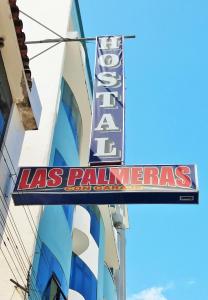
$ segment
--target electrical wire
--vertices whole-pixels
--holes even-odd
[[[18,228],[17,227],[10,211],[8,205],[5,199],[3,198],[5,201],[3,201],[2,201],[2,197],[0,197],[2,202],[5,210],[8,215],[8,217],[15,233],[19,243],[28,261],[30,267],[31,265],[31,263],[29,257],[27,253],[20,235],[17,229]],[[14,248],[13,249],[13,251],[16,256],[16,257],[19,262],[21,265],[20,260],[22,261],[23,260],[20,254],[20,251],[19,253],[15,253]],[[35,275],[33,270],[31,273],[31,286],[35,285],[34,284],[32,281],[32,275],[34,280],[35,280]],[[1,211],[1,217],[4,222],[4,218],[2,217],[3,213]],[[18,250],[18,247],[15,242],[14,247],[16,247]],[[7,204],[7,209],[5,206],[4,202]],[[13,220],[13,222],[11,222],[10,216]],[[17,257],[17,255],[20,255],[21,258]],[[3,194],[1,188],[0,189],[2,194]],[[11,242],[7,236],[7,239]],[[35,286],[33,290],[37,290],[35,288]],[[14,240],[13,236],[12,239]],[[15,225],[16,229],[14,227]],[[2,224],[1,225],[3,228]],[[13,223],[14,221],[14,225]],[[5,221],[6,223],[6,220]],[[17,233],[16,231],[17,230]],[[12,245],[11,246],[12,248]]]
[[[9,207],[6,201],[3,197],[0,196],[1,201],[4,207],[5,211],[7,214],[7,216],[12,226],[14,232],[17,238],[23,252],[29,264],[31,264],[30,260],[25,247],[24,248],[24,244],[22,240],[19,232],[13,217],[10,210],[9,211]],[[2,193],[2,189],[0,188],[1,193]],[[3,198],[4,200],[1,199]],[[6,207],[5,205],[6,202]]]
[[[0,224],[5,233],[7,239],[12,249],[14,254],[16,257],[17,261],[19,264],[25,276],[26,275],[27,277],[27,267],[21,256],[18,252],[18,248],[12,235],[10,229],[9,229],[5,219],[0,209],[0,216],[1,216],[0,220]],[[3,220],[3,224],[2,222]]]
[[[3,238],[3,236],[0,232],[0,236],[3,242],[3,244],[7,250],[7,252],[9,255],[10,259],[11,259],[13,264],[15,267],[18,274],[21,279],[23,284],[24,284],[24,280],[14,260],[14,259],[9,250],[6,243]]]
[[[24,205],[23,208],[31,228],[36,239],[36,243],[40,250],[41,250],[41,245],[39,245],[38,240],[41,244],[42,242],[42,241],[39,235],[38,230],[31,212],[29,207],[27,207],[28,210],[30,215],[30,219],[25,207]],[[0,150],[1,152],[9,173],[14,185],[15,185],[16,182],[13,177],[14,175],[17,179],[17,176],[16,171],[12,160],[5,142],[3,142],[5,150],[9,159],[12,169],[12,173],[11,171],[5,156],[1,148]],[[50,265],[48,261],[47,256],[44,251],[42,251],[44,260],[49,269],[50,269]],[[14,223],[21,241],[21,244],[25,250],[26,254],[27,254],[25,247],[18,230],[14,220]],[[5,203],[8,209],[8,211],[11,215],[8,204],[5,198],[4,197],[3,198]],[[3,193],[3,192],[0,186],[0,190],[3,196]],[[30,262],[28,255],[27,255],[29,262]],[[32,223],[30,220],[31,217]],[[1,201],[2,199],[0,195]],[[20,195],[21,197],[21,192]],[[33,222],[33,226],[32,224]],[[34,229],[33,227],[34,225]]]
[[[31,224],[31,222],[28,214],[25,207],[24,205],[23,208],[25,212],[27,218],[31,228],[36,239],[37,245],[41,251],[41,247],[38,242],[39,240],[41,244],[42,242],[42,241],[38,233],[38,230],[35,224],[35,222],[33,218],[32,214],[28,206],[27,209],[28,209],[32,222]],[[15,185],[15,181],[13,177],[14,176],[16,176],[17,179],[17,176],[15,168],[8,150],[6,145],[4,141],[4,146],[11,164],[13,170],[13,174],[11,174],[11,170],[10,169],[7,161],[2,150],[1,151],[2,154],[7,167],[13,182]],[[43,252],[43,258],[48,266],[48,268],[50,268],[50,264],[49,263],[46,255],[44,251]],[[0,189],[3,196],[3,193],[0,186]],[[19,236],[21,240],[20,233],[19,235]],[[34,225],[35,231],[33,228]],[[6,204],[6,199],[5,202]],[[8,209],[9,211],[9,206]],[[33,222],[33,227],[32,225]],[[22,243],[23,245],[23,242]],[[29,257],[28,258],[29,260]]]
[[[5,260],[12,274],[16,281],[18,281],[16,276],[7,258],[5,254],[4,253],[4,252],[0,246],[0,249]]]
[[[10,298],[10,300],[12,300],[15,293],[16,289],[14,289],[12,294]]]
[[[3,239],[2,235],[0,233],[0,236],[2,239],[3,244],[5,247],[7,251],[7,253],[9,256],[13,264],[14,265],[17,272],[23,283],[23,285],[25,284],[24,280],[17,265],[16,264],[14,259],[6,243]],[[16,281],[17,283],[18,281],[18,280],[5,254],[1,246],[1,251],[3,255],[5,260],[6,260],[7,264],[8,265],[10,270]],[[30,283],[33,288],[35,299],[39,300],[40,296],[36,288],[35,287],[33,282],[30,282]],[[29,276],[25,275],[26,282],[28,281],[28,277]]]
[[[32,280],[32,275],[34,280],[35,280],[35,275],[33,271],[31,273],[31,286],[33,287],[33,291],[34,290],[37,292],[34,285],[35,284]],[[29,264],[29,270],[31,266],[31,263],[29,259],[28,255],[26,251],[25,248],[22,249],[25,250],[24,252],[26,252],[26,259],[28,260]],[[14,243],[14,244],[17,250],[19,250],[18,246],[16,244],[14,240]],[[24,247],[23,241],[22,243],[20,243],[20,242],[18,239],[18,241],[20,244],[21,248],[22,248],[22,244],[23,246]],[[16,258],[18,254],[21,258],[21,260],[23,260],[20,254],[20,252],[16,254]],[[2,219],[5,219],[3,218],[2,217],[2,213],[3,215],[2,211],[0,214]],[[10,222],[13,227],[13,224],[11,222],[11,219]],[[10,211],[6,211],[6,212],[10,212],[11,215],[11,212]],[[16,237],[18,238],[17,234]],[[12,236],[13,241],[14,239]],[[2,201],[2,196],[1,199]],[[6,218],[5,221],[6,223]],[[9,241],[8,237],[7,238]],[[14,253],[14,248],[13,251]],[[9,215],[8,217],[10,217]],[[3,204],[3,201],[2,202]],[[1,225],[2,227],[2,224]],[[20,238],[21,240],[21,237]],[[20,261],[20,258],[19,259]],[[27,274],[28,276],[28,273]]]
[[[0,209],[1,220],[2,220],[4,224],[0,221],[0,224],[3,230],[4,230],[5,236],[8,241],[13,252],[16,258],[16,260],[20,267],[27,281],[28,281],[28,267],[26,266],[24,261],[19,251],[19,249],[9,228],[7,224],[6,225],[6,220],[1,210]],[[3,239],[3,236],[0,234],[1,237],[3,242],[7,249],[10,256],[11,258],[11,254],[6,243]],[[17,264],[14,264],[18,273],[24,284],[24,281],[20,275],[18,268],[16,265]],[[31,282],[31,285],[35,288],[34,284],[35,283]],[[12,258],[13,264],[14,262],[14,260]],[[16,280],[16,277],[15,278]],[[35,281],[35,278],[34,279]],[[37,291],[36,292],[37,294]]]
[[[33,224],[35,229],[35,232],[34,231],[32,227],[31,222],[30,223],[29,218],[26,212],[26,209],[24,205],[23,207],[25,212],[29,223],[36,239],[40,241],[41,244],[42,242],[42,241],[38,233],[38,230],[33,217],[31,211],[29,207],[27,207],[28,210]],[[4,141],[4,146],[8,156],[10,162],[13,170],[13,174],[11,174],[11,171],[8,165],[7,161],[5,162],[7,166],[9,172],[11,176],[13,175],[14,176],[17,178],[17,174],[12,160],[7,147]],[[46,254],[44,253],[45,258],[48,265],[49,267],[50,265],[47,258]],[[12,176],[12,179],[14,186],[16,182],[15,181]],[[1,150],[3,157],[4,155],[1,149],[0,152]],[[41,251],[40,245],[39,248]],[[21,197],[21,193],[19,193],[20,195]],[[0,189],[1,191],[1,186]],[[5,157],[4,158],[5,160]],[[36,232],[36,235],[35,233]]]
[[[9,228],[4,217],[2,210],[0,213],[2,221],[4,222],[4,227],[1,221],[0,223],[3,229],[5,229],[10,237],[6,236],[9,243],[16,257],[18,262],[21,266],[22,270],[25,275],[27,274],[25,264],[20,254],[18,246],[17,246]],[[18,241],[24,254],[30,265],[31,263],[23,242],[20,235],[13,217],[10,210],[9,211],[9,206],[4,196],[2,189],[0,188],[4,201],[2,201],[2,197],[0,197],[3,204],[5,210],[8,214],[9,220],[11,224]],[[38,243],[38,239],[42,243],[36,226],[32,215],[29,209],[30,219],[27,213],[25,207],[23,207],[29,223],[32,230],[36,238],[37,244],[40,247]],[[17,175],[12,161],[5,143],[4,144],[5,148],[11,164],[16,174],[12,174],[9,167],[6,159],[2,150],[1,150],[3,158],[8,169],[10,175],[14,184],[15,184],[13,177],[15,175],[17,178]],[[24,12],[20,10],[21,13],[35,22],[41,26],[54,34],[62,39],[63,37],[45,25],[35,19]],[[8,248],[6,242],[4,241],[2,235],[2,241],[8,252],[10,257],[13,262],[16,269],[20,277],[24,283],[23,279]],[[63,41],[59,41],[59,42],[51,46],[37,54],[30,59],[31,60],[37,57],[51,49],[61,43]],[[14,277],[17,282],[17,279],[2,249],[0,249]],[[36,230],[34,232],[33,226]],[[48,259],[46,255],[45,259]],[[47,260],[48,266],[49,266],[48,260]],[[32,221],[31,224],[30,217]]]

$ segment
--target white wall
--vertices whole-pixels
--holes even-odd
[[[2,191],[0,205],[1,219],[0,234],[1,247],[0,258],[0,276],[1,280],[0,289],[0,299],[8,300],[13,299],[24,299],[24,296],[20,289],[15,289],[14,284],[10,282],[10,279],[17,280],[22,286],[26,286],[26,277],[29,266],[32,261],[37,232],[36,232],[42,207],[41,206],[25,207],[15,207],[10,197],[10,193],[13,188],[13,182],[12,178],[16,179],[14,174],[18,172],[18,165],[47,165],[49,159],[50,147],[58,105],[58,91],[64,51],[64,45],[62,44],[47,53],[32,61],[30,64],[32,75],[35,79],[42,107],[42,116],[40,122],[40,126],[38,131],[29,131],[25,133],[19,112],[14,104],[5,138],[6,148],[3,147],[3,158],[0,154],[0,184]],[[70,6],[71,2],[67,0],[51,1],[24,1],[18,0],[17,4],[19,8],[41,21],[58,32],[63,36],[66,32]],[[36,39],[52,37],[50,33],[25,18],[23,19],[24,31],[28,39]],[[10,70],[10,64],[13,64],[12,60],[6,58],[8,54],[2,49],[3,58],[7,65],[7,69]],[[29,48],[29,56],[39,52],[43,47],[37,46]],[[12,87],[12,98],[16,100],[18,89],[18,85]],[[16,57],[13,53],[13,61],[20,60],[20,54]],[[8,1],[4,0],[5,5],[8,13]],[[12,22],[11,17],[6,12],[5,16]],[[9,82],[15,82],[9,76]],[[18,48],[16,41],[15,48],[15,52]],[[21,69],[21,63],[17,66]],[[11,33],[8,30],[8,37]],[[13,74],[15,74],[13,65]],[[8,73],[7,76],[13,75]],[[6,219],[6,227],[4,222]],[[11,178],[10,173],[13,174]]]
[[[49,160],[50,151],[54,127],[57,114],[58,104],[58,95],[61,75],[62,73],[62,65],[65,45],[62,43],[52,49],[36,58],[30,61],[30,66],[32,74],[35,80],[40,99],[42,106],[42,116],[40,122],[39,131],[27,132],[25,136],[25,146],[23,150],[20,162],[21,166],[32,165],[47,165]],[[19,0],[17,4],[21,10],[47,26],[62,36],[66,35],[70,9],[71,5],[71,1],[67,0],[52,1],[48,0],[43,1],[39,0],[33,2],[25,0]],[[28,41],[52,38],[58,38],[56,36],[22,14],[20,16],[23,21],[24,27],[23,29],[26,35]],[[38,44],[28,46],[29,50],[28,54],[30,58],[50,46],[52,44],[46,44],[42,45]]]
[[[82,166],[88,164],[89,150],[89,144],[91,112],[89,104],[91,95],[87,89],[86,80],[85,56],[82,47],[78,42],[68,44],[62,43],[36,58],[30,61],[30,67],[37,86],[38,91],[42,106],[42,115],[38,132],[27,132],[25,136],[25,144],[28,144],[23,150],[20,163],[22,166],[31,165],[47,165],[49,160],[50,151],[53,133],[59,102],[59,91],[61,74],[63,74],[72,89],[78,104],[83,122],[83,135],[81,141],[80,158]],[[18,3],[20,9],[39,21],[63,37],[67,37],[71,35],[67,30],[71,13],[72,1],[68,0],[51,1],[47,0],[42,1],[38,0],[32,6],[31,1],[23,0],[19,0]],[[45,39],[58,37],[28,18],[21,14],[24,26],[24,30],[28,41]],[[30,58],[52,44],[37,44],[35,45],[28,45]],[[35,153],[31,156],[32,151]],[[34,152],[34,147],[37,150]]]
[[[41,208],[40,206],[32,207],[15,207],[12,200],[11,195],[18,171],[19,158],[20,156],[25,132],[21,120],[19,112],[15,104],[14,103],[10,116],[4,142],[1,149],[0,158],[0,185],[2,193],[0,191],[0,240],[1,244],[0,261],[0,276],[1,280],[0,289],[0,299],[24,299],[21,290],[15,289],[14,284],[9,281],[12,279],[25,286],[27,281],[26,279],[29,268],[32,261],[36,236],[36,230],[39,219]]]
[[[84,61],[80,64],[81,56],[83,59],[83,49],[79,46],[71,44],[65,48],[65,44],[60,44],[54,48],[34,59],[30,61],[30,66],[37,88],[42,107],[42,112],[39,126],[39,130],[25,132],[21,122],[20,116],[15,105],[14,107],[8,132],[6,138],[6,144],[17,173],[18,166],[41,166],[48,165],[53,134],[59,103],[59,91],[61,74],[63,73],[67,81],[72,87],[76,99],[77,97],[84,125],[83,138],[81,142],[81,164],[87,164],[89,139],[90,133],[90,123],[91,113],[88,100],[90,96],[87,91],[87,86],[84,79],[85,71]],[[19,241],[10,221],[10,213],[19,231],[30,262],[32,261],[37,228],[40,214],[42,209],[40,206],[26,207],[14,207],[11,198],[7,198],[10,205],[9,217],[7,217],[7,224],[14,237],[13,241],[18,247],[18,255],[22,257],[23,263],[29,270],[29,263],[24,252],[21,248]],[[18,0],[17,3],[20,9],[38,20],[58,33],[63,36],[67,35],[67,28],[72,0],[58,0],[60,1],[42,0],[31,1],[25,0]],[[0,276],[1,280],[0,289],[0,299],[8,300],[11,299],[24,299],[19,289],[15,290],[13,285],[9,280],[14,277],[4,258],[0,252]],[[106,237],[110,237],[109,241],[112,241],[112,245],[106,249],[106,260],[109,266],[113,266],[115,269],[119,267],[119,262],[115,239],[112,227],[112,221],[108,211],[107,213],[101,212],[102,216],[106,219],[105,225],[108,227]],[[37,40],[57,37],[21,14],[20,17],[23,21],[24,27],[24,31],[28,40]],[[92,237],[90,237],[89,246],[85,252],[79,256],[83,259],[97,278],[98,272],[98,248]],[[1,246],[20,284],[26,285],[26,278],[22,281],[13,263],[8,251],[13,251],[7,239],[9,232],[5,230],[3,238],[8,245],[8,249],[2,242]],[[1,170],[0,177],[0,183],[5,191],[5,186],[8,181],[8,172],[4,160],[0,160],[0,166]],[[31,57],[49,46],[49,44],[43,45],[33,45],[29,46],[29,57]],[[0,209],[4,209],[1,203]],[[65,53],[68,56],[64,59]],[[83,76],[78,76],[81,72]],[[17,266],[20,271],[21,266]],[[12,180],[10,180],[11,184],[12,189]],[[109,210],[106,206],[105,210]]]

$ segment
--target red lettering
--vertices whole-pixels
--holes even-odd
[[[30,174],[31,169],[23,169],[19,183],[18,188],[18,190],[22,190],[30,188],[30,184],[29,186],[28,181]]]
[[[36,169],[35,173],[31,182],[30,187],[31,189],[40,188],[45,188],[46,186],[47,173],[47,169],[45,168],[40,168]]]
[[[59,168],[54,168],[49,170],[48,175],[49,178],[47,182],[47,186],[50,187],[57,187],[62,184],[62,179],[61,175],[63,175],[63,169]]]
[[[75,185],[77,180],[77,179],[81,179],[83,175],[83,169],[81,168],[70,168],[69,173],[68,179],[67,182],[67,186],[70,185]]]
[[[177,180],[176,178],[176,183],[178,187],[184,187],[188,188],[192,186],[192,181],[190,177],[189,175],[188,177],[188,173],[190,176],[191,172],[190,167],[186,166],[180,166],[176,168],[175,173],[178,178]]]
[[[131,184],[142,184],[143,174],[143,168],[141,167],[132,167],[131,180]]]
[[[163,166],[165,167],[161,167],[160,181],[160,185],[165,186],[170,186],[175,187],[175,179],[173,169],[173,167],[169,166]]]
[[[96,169],[94,168],[86,168],[85,171],[83,178],[81,182],[81,185],[96,185]]]
[[[130,168],[110,168],[109,183],[110,184],[122,184],[126,185],[129,184],[129,176]]]
[[[98,180],[97,184],[101,185],[101,184],[103,185],[108,184],[108,180],[106,178],[106,168],[99,168],[98,171]]]
[[[156,167],[144,167],[144,184],[147,185],[158,185],[158,181],[159,181],[158,177],[159,173],[159,169]]]

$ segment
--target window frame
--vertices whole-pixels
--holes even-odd
[[[46,300],[59,300],[63,298],[65,300],[67,300],[67,298],[62,290],[60,283],[55,273],[53,272],[49,280],[47,286],[46,284],[45,293],[49,288],[49,298],[45,298],[45,295],[43,299]],[[51,290],[54,286],[53,287],[54,283],[56,288],[56,293],[52,295],[51,296]],[[51,297],[52,296],[52,299]]]

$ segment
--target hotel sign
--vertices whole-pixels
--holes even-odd
[[[91,139],[90,156],[89,161],[90,165],[99,165],[108,164],[121,165],[124,160],[124,100],[124,83],[123,60],[123,38],[120,36],[110,36],[106,37],[98,37],[97,40],[94,87],[93,108]]]
[[[171,203],[180,204],[194,204],[198,203],[198,191],[196,169],[194,165],[136,165],[134,166],[116,166],[88,167],[27,167],[21,168],[17,180],[13,194],[14,203],[17,205],[52,204],[112,204],[123,203],[128,204],[132,203],[143,204],[167,204]]]

